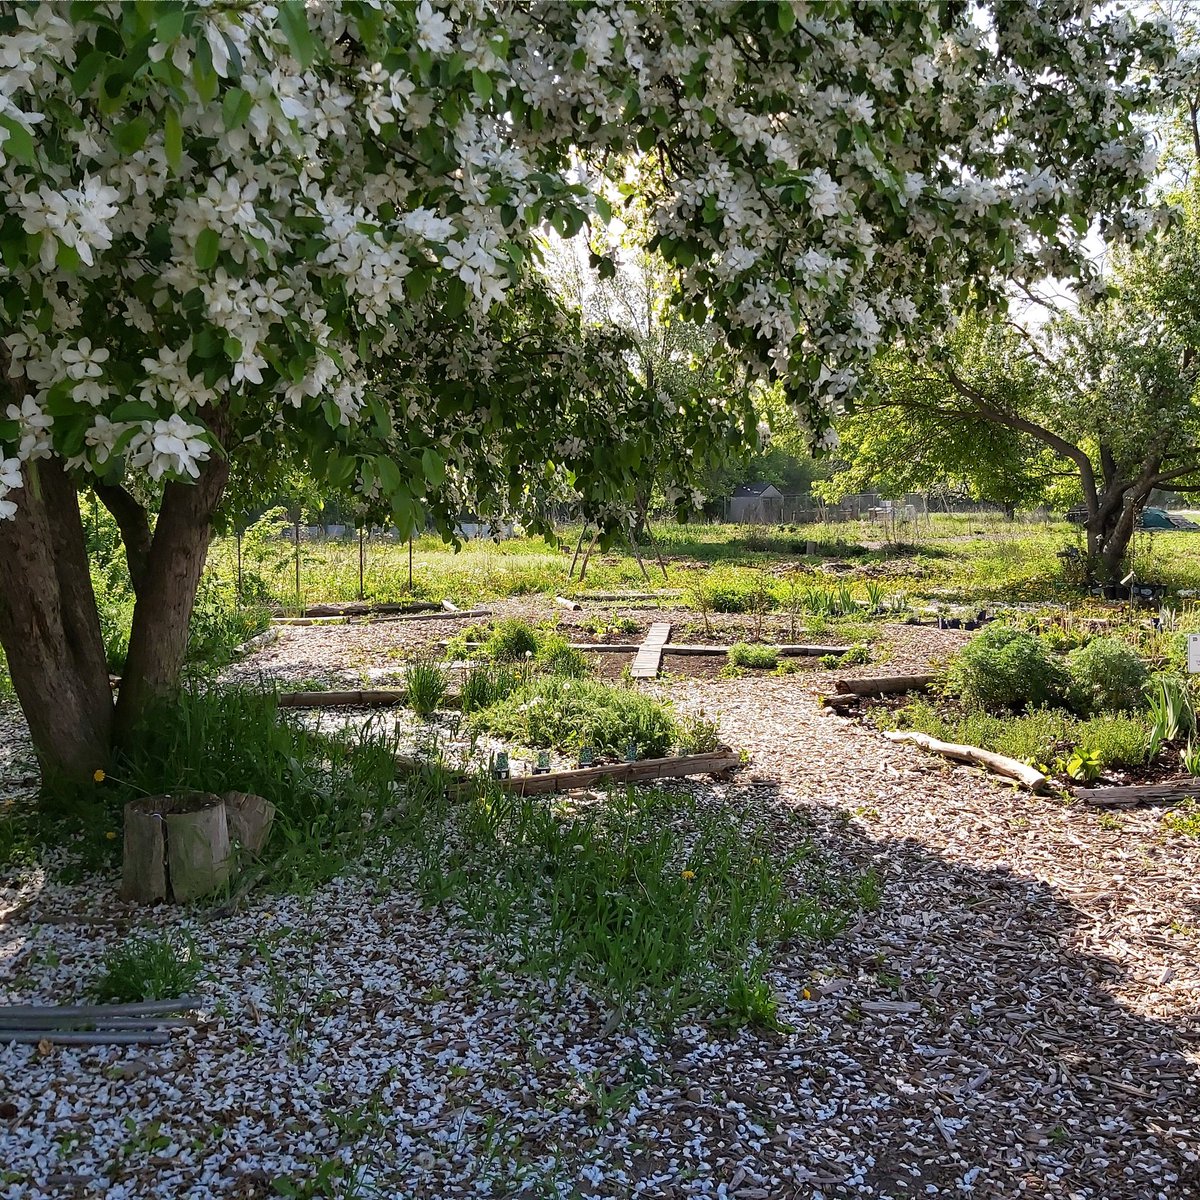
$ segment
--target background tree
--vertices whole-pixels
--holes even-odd
[[[0,641],[44,768],[83,777],[106,760],[114,732],[127,737],[149,700],[176,682],[205,549],[234,463],[252,470],[261,457],[307,462],[319,482],[384,503],[402,531],[473,499],[522,497],[533,481],[562,472],[609,525],[627,501],[646,447],[671,415],[651,388],[605,386],[624,375],[621,348],[588,339],[536,281],[534,242],[546,223],[567,238],[638,192],[652,217],[650,248],[673,267],[674,302],[687,320],[712,321],[749,376],[780,385],[819,431],[829,425],[828,399],[852,391],[863,361],[897,336],[918,339],[970,295],[995,299],[1009,277],[1071,276],[1086,270],[1078,236],[1098,214],[1113,233],[1139,236],[1152,221],[1142,205],[1148,146],[1132,119],[1176,57],[1167,30],[1124,14],[997,3],[983,23],[962,5],[834,5],[812,15],[785,3],[719,6],[502,4],[478,7],[285,1],[259,7],[165,4],[0,5],[0,263],[0,387],[7,393],[0,445]],[[129,654],[114,715],[85,555],[77,493],[97,479],[139,567]],[[680,428],[678,487],[687,489],[697,464],[754,430],[753,414],[721,409]],[[128,481],[144,475],[163,488],[154,519]]]

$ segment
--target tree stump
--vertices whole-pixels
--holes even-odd
[[[226,809],[227,822],[230,835],[243,849],[253,855],[260,854],[268,839],[276,809],[274,805],[261,796],[239,792],[227,792],[223,797]]]
[[[209,894],[225,885],[230,874],[230,843],[226,801],[211,793],[194,793],[177,796],[153,796],[132,801],[125,805],[122,898],[148,904],[161,900],[184,902]]]

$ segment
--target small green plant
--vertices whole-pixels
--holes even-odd
[[[945,676],[945,688],[965,705],[991,711],[1000,710],[1019,711],[1059,702],[1066,693],[1069,681],[1066,668],[1035,635],[1007,626],[994,624],[987,627],[950,660]]]
[[[133,937],[105,955],[103,962],[104,973],[93,988],[95,998],[102,1003],[125,1003],[187,997],[194,988],[202,965],[195,943],[189,935],[168,934],[161,937],[145,935]]]
[[[485,652],[490,659],[499,662],[511,662],[533,657],[537,652],[541,640],[537,631],[526,622],[516,618],[505,618],[495,623],[485,643]]]
[[[530,680],[505,699],[473,715],[473,727],[486,730],[520,745],[575,750],[587,746],[612,755],[624,756],[630,743],[637,747],[638,757],[658,757],[666,754],[677,738],[676,722],[667,706],[636,690],[614,686],[594,680],[544,676]]]
[[[778,662],[778,653],[774,647],[740,642],[731,646],[728,652],[728,662],[730,666],[760,669],[774,669]]]
[[[1100,712],[1135,711],[1143,706],[1148,674],[1145,664],[1126,642],[1116,637],[1101,637],[1069,653],[1067,660],[1070,682],[1069,696],[1072,708],[1084,715]]]
[[[409,706],[418,716],[428,716],[435,713],[444,700],[447,690],[447,680],[443,668],[436,662],[426,658],[415,658],[406,665],[404,680]]]
[[[468,715],[491,706],[506,698],[528,681],[529,671],[523,664],[494,664],[487,662],[476,662],[469,667],[463,678],[461,693],[462,711]]]
[[[1190,737],[1186,746],[1180,753],[1181,760],[1184,767],[1191,776],[1200,776],[1200,749]]]
[[[678,752],[682,755],[691,755],[708,753],[716,749],[720,744],[720,735],[717,723],[706,718],[702,709],[699,713],[685,713],[677,719],[677,742]]]
[[[1152,683],[1148,699],[1148,706],[1157,744],[1164,742],[1172,742],[1191,737],[1196,730],[1196,715],[1191,701],[1187,682],[1176,675],[1158,675]]]
[[[571,646],[565,637],[554,633],[544,635],[534,657],[534,664],[537,669],[551,674],[575,678],[581,678],[590,674],[591,670],[586,655],[581,651]]]
[[[1172,834],[1200,838],[1200,806],[1195,799],[1188,799],[1173,809],[1164,814],[1162,822],[1163,827]]]
[[[1073,780],[1091,783],[1101,776],[1103,769],[1103,759],[1100,751],[1092,747],[1081,746],[1075,748],[1065,760],[1064,771]]]

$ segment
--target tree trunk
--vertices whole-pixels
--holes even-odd
[[[83,781],[108,764],[113,720],[112,698],[76,489],[57,459],[44,459],[24,466],[24,486],[16,496],[18,508],[13,520],[0,521],[0,639],[46,782]]]
[[[194,484],[167,483],[134,612],[129,649],[116,711],[116,734],[119,741],[128,738],[150,702],[176,687],[186,654],[190,619],[210,539],[212,518],[229,475],[225,458],[215,455],[202,465],[200,477]]]

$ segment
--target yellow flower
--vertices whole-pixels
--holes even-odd
[[[802,997],[805,1001],[811,999],[811,992],[807,987],[802,990]]]
[[[102,769],[96,769],[93,774],[93,778],[96,783],[100,783],[104,781],[106,777],[106,772]]]
[[[681,877],[685,880],[692,880],[695,876],[695,871],[688,869],[684,869],[681,873]]]
[[[106,834],[106,838],[109,840],[115,840],[117,836],[116,831],[108,831]]]

